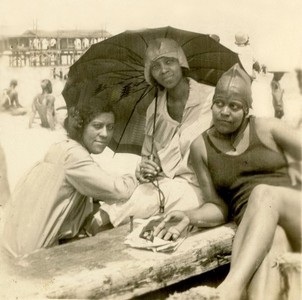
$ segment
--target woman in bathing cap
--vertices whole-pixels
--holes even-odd
[[[145,53],[145,68],[144,72],[146,81],[157,88],[158,94],[147,110],[145,132],[145,137],[142,150],[142,159],[136,169],[136,175],[141,184],[136,189],[131,198],[123,204],[103,205],[102,208],[109,216],[111,223],[115,226],[128,221],[130,216],[137,218],[147,218],[156,214],[163,210],[167,212],[173,209],[184,210],[198,208],[203,202],[203,197],[199,187],[197,179],[189,159],[190,146],[192,141],[200,134],[209,127],[211,118],[211,99],[215,88],[197,82],[187,76],[189,65],[183,50],[175,40],[162,38],[150,41]]]
[[[197,210],[171,212],[157,228],[154,234],[166,239],[177,238],[189,223],[201,227],[213,224],[223,216],[228,220],[233,220],[239,225],[234,239],[230,272],[218,289],[221,299],[239,300],[259,267],[270,251],[276,232],[280,226],[285,232],[293,251],[301,252],[301,182],[293,184],[291,175],[293,170],[300,170],[297,178],[301,180],[301,135],[297,129],[291,128],[277,118],[268,119],[256,118],[248,113],[252,103],[251,92],[251,83],[247,74],[236,64],[222,76],[216,87],[212,105],[213,125],[195,140],[191,146],[191,159],[201,187],[209,186],[204,197],[205,203]],[[180,221],[177,225],[167,229],[164,223],[173,218]],[[289,165],[285,156],[293,157],[293,162]],[[226,205],[230,209],[227,217]]]

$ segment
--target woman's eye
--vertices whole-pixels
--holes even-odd
[[[224,102],[220,101],[215,101],[215,105],[218,107],[223,107],[224,106]]]
[[[159,65],[155,64],[156,65],[152,65],[151,70],[154,71],[158,70],[159,69]]]
[[[114,130],[114,126],[115,127],[113,123],[112,125],[108,125],[107,128],[107,129],[111,131]]]
[[[104,127],[104,125],[102,124],[94,124],[93,127],[97,130],[98,130]]]
[[[166,59],[165,63],[168,65],[172,64],[178,60],[173,58],[169,58],[167,59]]]
[[[243,108],[242,107],[240,104],[234,103],[230,103],[229,107],[230,105],[230,109],[235,110],[233,111],[237,111]]]

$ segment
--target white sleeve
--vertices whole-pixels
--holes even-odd
[[[65,162],[65,172],[67,180],[72,186],[82,194],[88,196],[104,201],[109,200],[121,200],[128,199],[132,194],[137,185],[137,181],[134,175],[128,174],[121,176],[116,176],[111,174],[99,166],[85,150],[73,149],[70,153]]]

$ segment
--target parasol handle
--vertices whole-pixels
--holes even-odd
[[[149,180],[150,178],[151,183],[155,186],[158,191],[160,204],[159,207],[159,213],[162,214],[164,213],[165,209],[165,196],[162,191],[159,185],[158,179],[153,177],[153,175],[146,174],[147,176],[144,176],[147,177]],[[151,152],[149,156],[148,155],[148,159],[154,161],[155,158],[153,152],[154,140],[156,125],[157,108],[158,104],[158,89],[156,86],[155,97],[155,106],[154,110],[153,127],[152,137],[151,148]],[[148,176],[151,176],[148,178],[147,175]]]
[[[158,89],[156,86],[155,97],[155,104],[153,120],[153,129],[152,136],[151,147],[151,151],[150,156],[152,156],[153,158],[152,160],[154,160],[154,156],[153,154],[154,140],[156,125],[157,105],[158,107]]]
[[[149,156],[148,155],[148,159],[154,161],[155,159],[155,157],[153,153],[154,144],[154,140],[156,124],[157,105],[158,101],[158,89],[159,88],[155,87],[155,104],[153,120],[153,130],[151,140],[151,152]],[[147,174],[144,176],[147,180],[148,178],[150,181],[154,180],[154,176],[151,174]]]
[[[149,173],[145,174],[144,177],[145,179],[149,179],[151,181],[155,180],[154,179],[154,175]],[[152,160],[153,162],[155,159],[155,158],[153,154],[151,154],[148,156],[148,160]]]

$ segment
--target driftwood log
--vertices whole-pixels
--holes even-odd
[[[233,238],[237,227],[232,223],[214,228],[195,232],[186,239],[174,253],[156,253],[151,251],[136,249],[124,244],[125,237],[129,232],[129,225],[123,226],[105,231],[95,236],[52,248],[40,250],[22,259],[6,261],[7,267],[6,282],[11,294],[16,293],[19,298],[25,296],[29,298],[86,299],[129,299],[153,291],[216,268],[222,265],[229,263]]]

